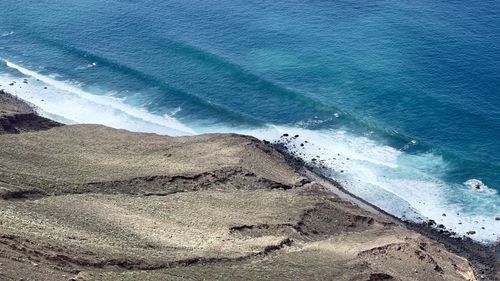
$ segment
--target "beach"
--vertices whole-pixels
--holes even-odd
[[[0,96],[0,226],[0,280],[173,280],[250,280],[288,280],[292,278],[303,280],[495,280],[498,276],[498,263],[495,259],[495,245],[485,246],[466,238],[455,238],[430,222],[419,224],[404,222],[346,191],[339,183],[315,173],[316,167],[302,163],[276,145],[248,136],[233,134],[209,134],[179,137],[172,137],[114,129],[100,125],[64,125],[39,116],[31,106],[1,91]]]

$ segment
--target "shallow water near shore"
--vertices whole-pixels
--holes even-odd
[[[367,4],[344,2],[303,2],[271,3],[255,1],[213,3],[186,1],[175,2],[125,1],[104,4],[99,1],[70,1],[54,4],[7,0],[0,23],[0,87],[38,106],[45,116],[67,123],[99,123],[118,128],[172,135],[184,135],[212,132],[233,132],[249,134],[268,140],[280,140],[286,132],[288,147],[306,161],[319,162],[326,167],[325,173],[341,182],[351,192],[397,216],[414,220],[431,219],[462,235],[471,230],[477,232],[470,238],[491,243],[499,238],[500,222],[494,219],[500,215],[500,98],[498,94],[500,49],[495,40],[500,37],[500,8],[497,2],[487,1],[477,4],[439,4],[428,2],[402,3],[395,1]]]

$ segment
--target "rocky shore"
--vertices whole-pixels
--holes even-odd
[[[452,238],[427,225],[405,224],[347,193],[333,181],[321,177],[311,172],[314,167],[305,167],[277,147],[248,136],[229,134],[215,134],[186,137],[172,137],[130,132],[97,125],[63,125],[40,116],[27,104],[1,91],[0,96],[0,280],[346,280],[494,280],[499,277],[493,249],[465,240]]]
[[[0,90],[0,134],[13,133],[18,133],[32,131],[37,131],[59,126],[62,124],[46,118],[37,115],[33,107],[21,100]]]

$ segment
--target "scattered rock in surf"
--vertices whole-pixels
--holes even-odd
[[[9,85],[12,86],[14,86],[14,83],[10,83]]]
[[[469,231],[465,233],[468,235],[473,235],[477,233],[474,231]]]
[[[47,87],[44,87],[44,89],[47,89]]]
[[[286,133],[281,136],[283,137],[288,137],[290,135]]]
[[[443,229],[446,227],[442,224],[439,224],[438,223],[437,228]]]
[[[485,229],[485,227],[481,227],[481,229]]]
[[[427,224],[430,226],[436,225],[436,222],[435,221],[431,219],[432,220],[429,220]]]
[[[442,228],[439,232],[443,235],[448,236],[452,235],[451,234],[448,230],[442,230]]]
[[[495,219],[496,221],[500,221],[500,217],[496,217]]]
[[[446,217],[446,214],[444,213],[443,212],[442,216]]]
[[[304,147],[304,143],[301,143],[300,146],[303,147]]]
[[[299,136],[300,135],[295,135],[294,138],[298,138]]]
[[[340,173],[344,173],[344,170],[341,170]]]

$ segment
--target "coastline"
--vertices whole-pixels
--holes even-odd
[[[353,203],[370,212],[389,219],[436,241],[445,245],[447,249],[459,255],[466,257],[473,266],[475,270],[476,277],[480,279],[486,279],[490,278],[493,280],[495,275],[500,269],[500,263],[495,252],[498,247],[498,243],[494,243],[486,245],[473,240],[467,237],[454,237],[450,232],[445,229],[441,229],[435,228],[430,222],[422,223],[417,223],[401,219],[388,213],[376,206],[360,198],[341,187],[338,183],[331,179],[325,177],[318,173],[315,173],[304,167],[304,173],[327,188],[331,191],[345,200]]]
[[[434,240],[445,245],[447,249],[459,255],[466,257],[473,266],[478,279],[494,280],[499,277],[494,275],[500,273],[500,261],[499,242],[488,244],[484,244],[465,236],[461,237],[455,235],[444,227],[436,227],[436,224],[432,220],[421,223],[413,222],[409,220],[403,220],[391,214],[348,191],[339,183],[333,179],[323,176],[319,167],[306,164],[292,153],[289,153],[285,146],[279,143],[273,145],[282,153],[286,156],[287,160],[297,171],[311,180],[317,182],[328,190],[341,198],[358,206],[376,215],[383,217],[388,220],[402,225]]]
[[[377,207],[350,193],[332,179],[326,178],[316,171],[314,167],[308,166],[300,162],[278,145],[264,144],[263,148],[266,152],[266,145],[275,148],[285,157],[286,161],[294,171],[308,179],[306,183],[294,184],[303,187],[310,183],[316,183],[323,187],[319,190],[313,189],[312,193],[320,193],[327,192],[343,201],[349,202],[378,218],[385,223],[392,224],[396,224],[417,232],[445,246],[447,250],[468,259],[474,269],[477,280],[494,280],[499,265],[494,253],[494,248],[497,245],[485,246],[470,239],[454,238],[446,230],[433,228],[430,224],[420,224],[403,221],[385,212]],[[6,132],[15,134],[27,131],[32,131],[32,126],[20,126],[16,131]],[[50,123],[46,126],[40,126],[40,130],[46,130],[62,126],[58,122]],[[148,196],[163,196],[166,194],[160,194],[152,192]],[[288,186],[279,188],[286,190]],[[39,115],[29,115],[33,118]],[[251,138],[253,137],[241,136],[243,138]],[[0,93],[1,96],[7,93]],[[30,114],[34,114],[34,109]],[[27,123],[23,121],[19,124]],[[289,243],[285,241],[283,245]],[[44,118],[45,123],[48,119]],[[20,194],[21,198],[25,195]],[[20,112],[14,112],[15,115]]]

